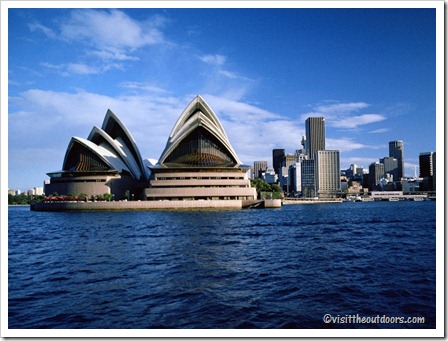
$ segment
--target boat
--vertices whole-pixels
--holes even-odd
[[[283,206],[284,205],[299,204],[311,204],[330,203],[342,203],[344,199],[340,198],[284,198],[282,201]]]
[[[375,201],[374,198],[370,197],[366,197],[362,198],[362,201],[365,202],[373,202]]]
[[[388,199],[390,202],[395,202],[399,201],[399,198],[395,197],[392,197]]]

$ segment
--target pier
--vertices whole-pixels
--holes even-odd
[[[281,199],[269,199],[267,200],[183,200],[169,201],[171,200],[149,201],[100,201],[96,202],[92,201],[64,202],[47,202],[37,203],[30,205],[30,211],[75,211],[124,210],[158,210],[181,209],[232,209],[255,208],[276,208],[281,207]]]

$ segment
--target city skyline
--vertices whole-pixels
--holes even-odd
[[[312,9],[169,9],[35,9],[9,8],[8,81],[8,187],[24,190],[42,185],[47,173],[61,168],[65,151],[72,136],[86,137],[86,130],[110,109],[117,113],[132,133],[144,158],[158,159],[177,115],[193,95],[201,95],[215,110],[233,147],[244,164],[252,165],[254,161],[271,161],[272,149],[284,149],[287,154],[301,148],[301,139],[305,132],[305,118],[320,116],[326,119],[326,149],[339,150],[342,170],[356,163],[368,168],[369,164],[388,155],[388,141],[404,140],[405,175],[411,176],[419,164],[419,153],[436,151],[436,29],[434,8]]]

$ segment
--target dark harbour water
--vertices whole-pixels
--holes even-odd
[[[280,209],[191,211],[71,212],[30,212],[28,207],[9,207],[8,321],[10,329],[23,328],[123,328],[127,329],[170,328],[436,328],[436,304],[436,206],[434,202],[377,202],[285,206]],[[425,317],[425,324],[324,324],[324,314],[339,315]]]

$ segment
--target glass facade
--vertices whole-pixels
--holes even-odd
[[[77,143],[76,142],[71,149],[66,161],[66,164],[64,165],[63,170],[70,171],[103,171],[108,170],[111,168],[92,151]]]

